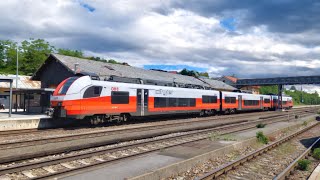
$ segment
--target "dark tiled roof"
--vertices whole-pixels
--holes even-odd
[[[198,79],[194,77],[171,73],[158,71],[148,70],[136,67],[118,64],[106,63],[107,62],[89,60],[85,59],[68,56],[57,54],[51,54],[58,60],[72,71],[74,70],[75,64],[77,64],[77,72],[80,71],[92,72],[96,74],[102,78],[107,78],[113,75],[113,76],[133,78],[136,78],[152,80],[168,82],[172,82],[184,84],[189,84],[203,86],[211,87],[217,89],[233,90],[234,88],[220,81],[212,80],[207,80],[203,81],[202,79]]]

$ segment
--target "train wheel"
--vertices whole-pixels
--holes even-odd
[[[226,109],[225,111],[225,115],[226,113],[227,115],[230,114],[230,110],[228,109]]]
[[[202,117],[206,116],[205,115],[205,110],[201,110],[199,115]]]
[[[129,120],[130,118],[130,114],[120,114],[119,119],[119,120],[124,122]]]
[[[211,115],[214,116],[218,113],[215,112],[217,111],[213,109],[211,111]]]

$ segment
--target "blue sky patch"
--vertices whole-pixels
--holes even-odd
[[[235,25],[236,21],[236,19],[234,18],[226,18],[224,19],[223,19],[220,21],[220,25],[225,29],[229,31],[235,31],[236,29]]]
[[[94,12],[95,10],[96,9],[92,6],[86,3],[80,1],[79,4],[80,2],[80,6],[81,6],[86,9],[86,10],[90,12]]]
[[[158,69],[168,71],[179,71],[185,68],[189,70],[194,70],[199,72],[203,72],[207,71],[207,68],[196,67],[192,66],[184,65],[143,65],[144,69]]]

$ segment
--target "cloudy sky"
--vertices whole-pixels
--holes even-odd
[[[30,38],[43,38],[57,47],[83,50],[85,54],[115,59],[127,62],[131,65],[147,68],[161,68],[167,70],[179,70],[185,67],[201,71],[207,71],[213,77],[224,75],[235,75],[242,78],[307,75],[319,75],[320,61],[320,16],[319,12],[320,2],[315,0],[183,0],[66,0],[11,0],[9,1],[0,1],[0,39],[8,39],[19,41]]]

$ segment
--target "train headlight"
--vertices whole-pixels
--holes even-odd
[[[57,105],[58,106],[62,106],[62,102],[58,102]]]

